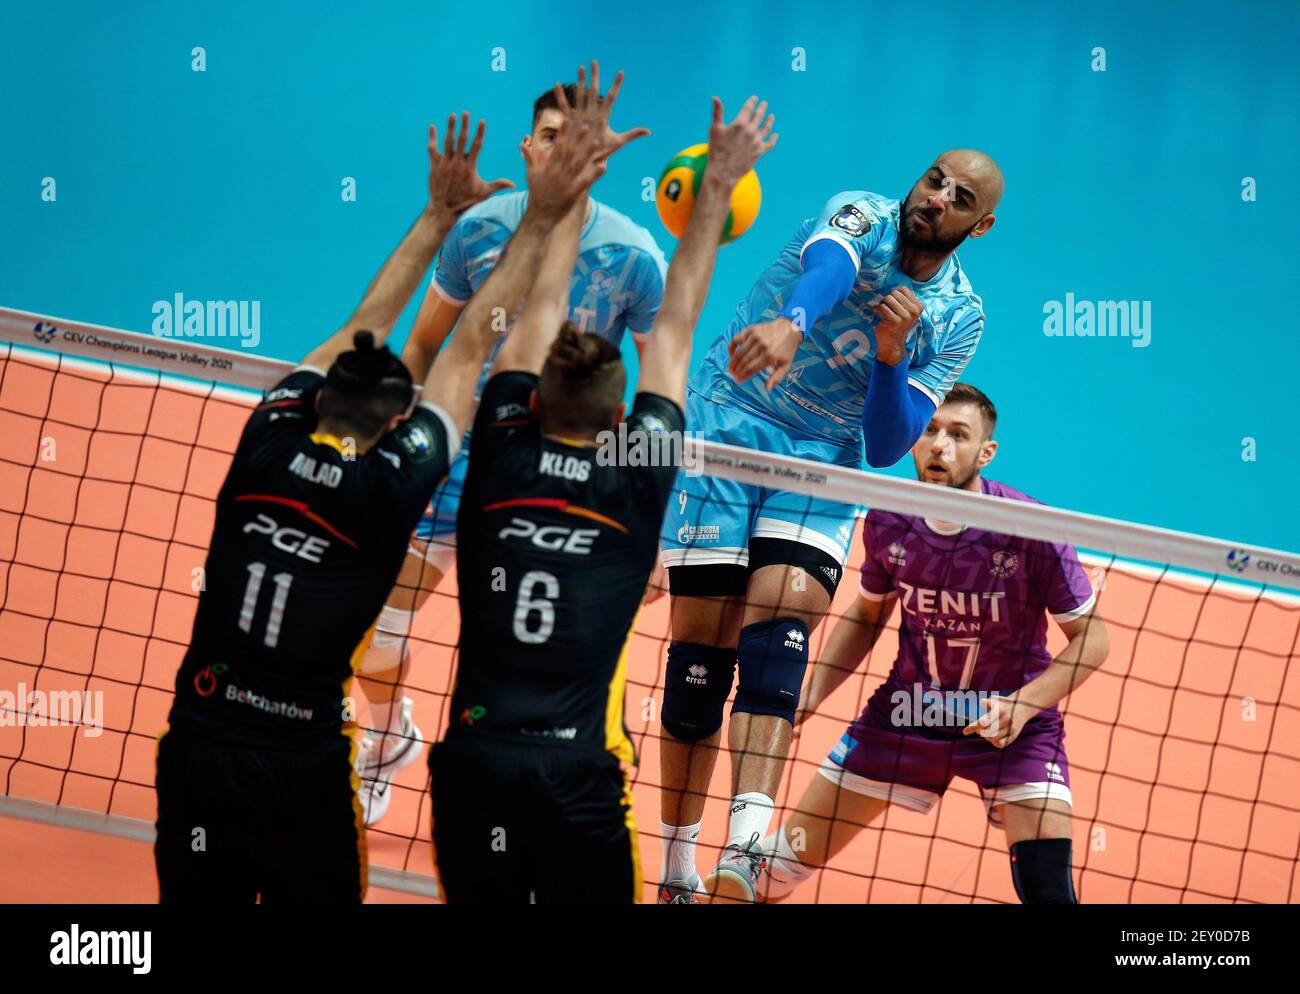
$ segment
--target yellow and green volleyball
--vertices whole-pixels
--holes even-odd
[[[673,156],[661,174],[657,189],[656,203],[659,216],[665,227],[679,240],[683,235],[692,212],[708,159],[708,144],[697,144],[684,149]],[[751,169],[737,184],[732,193],[731,206],[723,230],[721,244],[726,244],[736,239],[749,228],[757,216],[761,202],[761,188],[756,172]]]

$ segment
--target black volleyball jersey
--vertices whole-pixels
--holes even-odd
[[[543,436],[528,404],[539,377],[524,372],[502,372],[487,381],[476,418],[458,521],[457,563],[461,620],[459,669],[452,702],[451,724],[462,731],[485,727],[503,733],[596,745],[632,762],[632,747],[622,721],[627,640],[657,555],[660,528],[675,476],[674,460],[659,443],[682,442],[683,410],[668,398],[639,393],[625,427],[603,449]]]
[[[411,417],[364,454],[357,455],[348,441],[316,432],[316,397],[325,380],[319,371],[303,367],[278,382],[249,418],[216,501],[215,522],[190,644],[178,674],[169,727],[254,744],[311,749],[343,742],[343,725],[353,717],[346,703],[355,652],[362,648],[400,570],[412,530],[446,471],[460,439],[448,415],[435,405],[420,404]]]

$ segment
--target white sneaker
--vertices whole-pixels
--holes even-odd
[[[398,729],[386,732],[367,732],[358,751],[357,770],[360,779],[359,796],[367,827],[376,824],[385,816],[391,801],[392,783],[397,773],[419,759],[424,743],[421,732],[412,719],[413,700],[405,698],[401,706],[400,723]]]
[[[696,872],[690,880],[678,879],[667,881],[660,885],[657,903],[662,904],[699,904],[698,895],[704,892],[701,879]]]
[[[744,900],[751,904],[756,902],[758,887],[762,875],[766,868],[768,856],[762,849],[760,836],[755,832],[744,845],[734,843],[727,846],[713,873],[705,883],[707,893],[715,894],[719,879],[725,877],[733,881],[744,893]]]

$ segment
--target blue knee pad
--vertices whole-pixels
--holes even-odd
[[[1072,840],[1059,838],[1022,841],[1010,847],[1010,855],[1013,884],[1022,904],[1078,904],[1072,881]]]
[[[664,696],[660,717],[664,729],[676,739],[692,743],[708,737],[721,727],[726,699],[731,691],[737,659],[737,650],[687,642],[674,642],[669,645]]]
[[[808,631],[805,623],[792,617],[751,624],[742,629],[738,651],[739,685],[732,712],[776,716],[793,723],[798,705],[808,657]]]

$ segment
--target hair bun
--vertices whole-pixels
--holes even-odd
[[[617,353],[602,340],[593,335],[585,335],[570,322],[566,322],[562,327],[552,347],[551,358],[567,383],[579,386],[591,381],[610,361],[610,351],[617,358]]]
[[[384,380],[395,380],[410,384],[410,374],[400,359],[391,352],[386,345],[377,345],[373,331],[364,329],[355,332],[353,338],[353,349],[341,354],[327,375],[327,381],[337,389],[352,392],[369,393]]]

